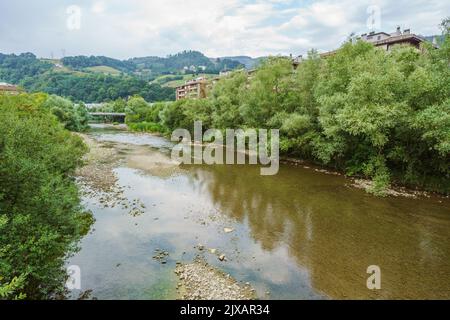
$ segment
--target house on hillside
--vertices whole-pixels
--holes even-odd
[[[183,85],[176,87],[176,100],[187,99],[199,99],[206,98],[206,94],[208,82],[204,77],[200,77],[193,80],[186,81]]]
[[[394,46],[399,45],[408,45],[420,49],[420,44],[426,41],[424,37],[411,33],[411,29],[406,29],[402,32],[400,27],[398,27],[395,33],[390,34],[383,32],[371,32],[367,34],[363,34],[356,39],[365,41],[371,43],[375,46],[383,49],[386,51],[390,51]]]
[[[14,85],[2,82],[0,82],[0,93],[14,94],[18,94],[22,92],[22,89]]]
[[[427,40],[423,37],[419,35],[413,34],[410,29],[406,29],[402,32],[400,27],[397,27],[396,31],[390,34],[385,32],[377,32],[373,31],[369,33],[362,34],[362,35],[355,38],[355,40],[360,40],[365,41],[371,43],[376,47],[381,48],[386,51],[391,51],[394,46],[401,45],[406,45],[411,46],[415,48],[420,49],[421,44]],[[320,54],[321,58],[325,58],[333,55],[338,51],[336,50],[331,51]],[[433,46],[437,47],[436,41],[433,41]]]

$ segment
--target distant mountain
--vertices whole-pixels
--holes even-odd
[[[424,36],[424,37],[427,41],[432,42],[433,42],[435,38],[437,42],[437,44],[438,44],[442,42],[443,40],[444,42],[445,37],[442,35],[432,35],[430,36]]]
[[[246,69],[252,69],[256,67],[264,58],[265,57],[253,58],[252,58],[248,56],[232,56],[228,57],[223,57],[219,59],[226,59],[239,62],[240,63],[245,66]]]

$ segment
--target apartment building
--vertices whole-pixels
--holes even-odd
[[[400,27],[397,27],[397,30],[391,34],[383,32],[371,32],[367,34],[363,34],[356,39],[365,41],[371,43],[375,46],[383,49],[387,51],[391,50],[393,46],[398,45],[409,45],[419,49],[421,44],[426,40],[422,37],[418,35],[411,33],[411,29],[406,29],[402,32]]]
[[[411,29],[406,29],[402,31],[400,27],[398,27],[394,33],[378,32],[373,31],[373,32],[363,34],[360,36],[353,39],[365,41],[371,43],[376,47],[384,49],[386,51],[391,51],[394,46],[399,45],[408,45],[420,49],[421,44],[427,40],[421,36],[411,33]],[[338,51],[337,50],[326,52],[319,55],[323,58],[334,55]],[[436,43],[432,44],[437,47]]]
[[[196,79],[187,81],[186,83],[180,86],[176,87],[176,100],[187,99],[185,98],[192,99],[197,99],[206,98],[206,94],[208,82],[205,78],[201,77]]]

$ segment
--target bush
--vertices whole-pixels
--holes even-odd
[[[87,150],[82,140],[64,129],[57,119],[46,106],[47,96],[42,94],[22,95],[16,96],[0,95],[0,183],[0,298],[5,299],[23,298],[34,299],[47,299],[63,293],[66,276],[64,265],[65,257],[76,250],[76,243],[87,232],[92,221],[92,216],[81,209],[77,186],[72,177],[73,172],[82,162],[82,157]]]
[[[55,95],[50,95],[46,100],[43,105],[44,108],[48,108],[58,118],[60,122],[64,124],[65,128],[71,131],[81,132],[87,129],[88,127],[89,116],[85,106],[83,104],[77,105],[73,103],[69,100]]]

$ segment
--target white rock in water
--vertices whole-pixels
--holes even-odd
[[[226,233],[230,233],[234,231],[234,229],[232,228],[224,228],[224,232]]]

